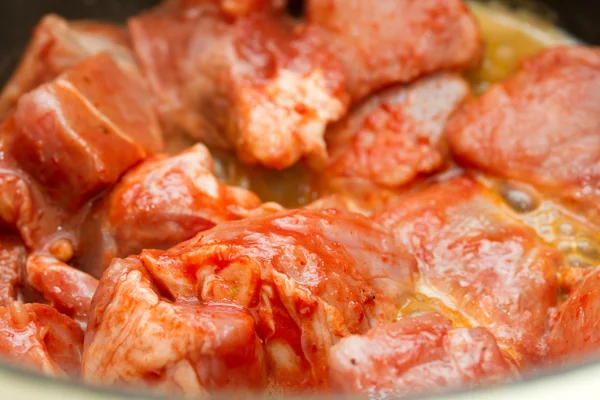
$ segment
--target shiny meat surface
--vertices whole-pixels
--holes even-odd
[[[330,163],[327,169],[327,180],[346,181],[346,185],[356,185],[355,179],[366,180],[383,187],[397,187],[405,185],[420,176],[425,176],[442,168],[447,162],[447,155],[445,139],[442,134],[448,117],[457,109],[470,94],[470,90],[466,81],[458,75],[450,74],[443,74],[421,79],[408,86],[396,86],[373,96],[353,110],[345,119],[331,126],[327,131],[326,138],[330,154]]]
[[[31,368],[52,377],[62,378],[79,376],[83,341],[83,332],[78,324],[49,306],[40,304],[23,304],[16,301],[8,305],[0,307],[0,357],[15,362],[21,367]]]
[[[136,69],[135,62],[132,54],[127,45],[125,31],[114,25],[86,22],[69,22],[56,15],[50,14],[42,19],[34,31],[31,40],[19,65],[11,78],[5,85],[0,95],[0,116],[4,117],[11,108],[15,106],[20,96],[42,84],[52,80],[65,71],[74,67],[89,56],[102,52],[107,51],[126,68]]]
[[[278,169],[289,167],[302,158],[317,162],[327,158],[323,137],[327,123],[337,120],[343,116],[347,108],[343,74],[333,55],[327,51],[319,31],[309,26],[295,24],[287,21],[275,21],[261,15],[237,22],[229,56],[224,65],[218,67],[228,69],[228,81],[220,90],[226,89],[229,105],[237,113],[229,117],[229,141],[233,143],[241,160],[250,164],[260,163]]]
[[[397,237],[419,261],[420,279],[418,286],[420,293],[443,304],[441,310],[450,310],[450,317],[465,326],[486,326],[497,338],[500,345],[505,349],[522,365],[538,362],[547,349],[542,337],[545,333],[545,322],[548,309],[555,305],[558,293],[556,280],[560,259],[555,251],[544,244],[534,231],[519,221],[494,193],[467,177],[458,177],[407,196],[374,217],[394,232]]]
[[[85,381],[100,384],[123,384],[145,386],[170,395],[196,396],[222,390],[258,389],[264,386],[265,376],[262,347],[255,333],[254,320],[248,311],[236,305],[179,301],[172,301],[170,296],[161,295],[161,283],[152,277],[137,256],[122,260],[116,259],[104,275],[94,298],[85,343],[85,349],[82,365],[82,374]]]
[[[525,61],[521,70],[513,77],[493,87],[458,114],[449,125],[447,133],[454,153],[459,160],[466,164],[502,177],[528,182],[553,195],[582,204],[590,213],[590,207],[600,213],[600,137],[598,133],[600,122],[600,50],[582,47],[559,47],[547,50]]]
[[[549,361],[556,365],[562,366],[594,360],[600,352],[600,268],[595,268],[569,296],[565,302],[558,309],[558,314],[549,338]]]
[[[323,135],[327,124],[342,117],[347,107],[343,73],[335,58],[328,50],[318,29],[269,13],[257,13],[231,21],[223,16],[219,7],[209,0],[190,3],[165,3],[157,8],[131,20],[129,24],[134,48],[143,71],[156,97],[158,110],[166,130],[172,133],[185,132],[209,145],[235,149],[239,157],[248,164],[261,164],[278,169],[289,167],[302,158],[321,160],[327,158]]]
[[[335,211],[302,211],[298,210],[257,218],[221,224],[167,251],[144,251],[139,258],[132,258],[123,262],[141,264],[164,294],[176,303],[199,304],[218,302],[231,302],[250,309],[255,319],[257,334],[263,343],[270,390],[286,392],[300,390],[327,388],[327,351],[336,341],[349,334],[366,332],[371,325],[396,319],[398,306],[412,289],[413,276],[416,271],[414,261],[402,248],[395,245],[390,235],[364,217]],[[90,340],[86,341],[86,359],[92,361],[89,349],[96,346],[95,332],[103,323],[105,312],[92,309],[94,323],[87,329]],[[113,338],[131,330],[128,318],[110,324]],[[99,292],[112,291],[111,271],[119,266],[120,261],[116,261],[101,280]],[[130,302],[107,299],[107,306],[119,311],[119,315],[128,315]],[[118,362],[104,367],[112,373],[120,368]],[[105,337],[97,346],[110,341]],[[178,327],[168,329],[175,335]]]
[[[332,348],[329,357],[330,369],[329,373],[332,389],[337,393],[366,395],[372,399],[380,399],[427,393],[460,388],[470,388],[503,382],[519,377],[510,358],[500,350],[493,335],[486,328],[452,329],[452,323],[438,314],[424,314],[416,317],[405,318],[395,323],[377,326],[364,335],[354,335],[343,339]]]
[[[25,246],[17,236],[9,233],[0,231],[0,307],[5,306],[18,299],[19,295],[19,288],[24,267],[27,254]]]
[[[307,0],[307,20],[322,27],[328,34],[328,40],[343,65],[347,78],[347,87],[354,101],[361,99],[375,91],[395,83],[405,83],[424,75],[443,70],[457,70],[476,66],[482,57],[482,42],[477,26],[466,5],[460,0],[379,0],[375,2],[367,0]]]
[[[57,260],[52,256],[41,254],[32,254],[27,258],[26,271],[28,283],[42,295],[54,308],[78,322],[85,331],[87,325],[88,313],[92,298],[98,286],[98,280],[83,272]]]
[[[223,185],[213,176],[213,159],[204,145],[198,144],[176,156],[169,157],[162,155],[147,160],[126,174],[98,206],[84,226],[81,250],[83,267],[98,276],[114,257],[124,257],[138,253],[144,249],[165,249],[181,242],[221,222],[239,219],[266,211],[255,194],[240,188]]]
[[[4,121],[0,145],[4,154],[0,162],[0,186],[4,194],[0,199],[0,214],[4,223],[17,228],[28,247],[39,249],[50,246],[54,236],[64,236],[67,240],[76,241],[70,235],[88,202],[118,180],[122,174],[139,162],[162,148],[162,136],[148,100],[148,95],[138,78],[121,69],[109,55],[103,53],[87,59],[53,81],[43,85],[21,97],[13,113]]]

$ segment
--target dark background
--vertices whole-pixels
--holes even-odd
[[[142,10],[156,4],[159,0],[0,0],[0,82],[4,82],[8,77],[18,61],[22,50],[28,41],[32,29],[43,15],[51,12],[59,14],[69,19],[96,19],[120,22]],[[556,13],[560,25],[588,43],[600,45],[600,0],[538,0]],[[301,4],[301,0],[291,0],[294,9],[299,10]],[[506,0],[510,3],[521,3],[527,0]]]
[[[160,0],[0,0],[0,83],[7,80],[17,63],[23,49],[28,42],[32,30],[43,15],[50,13],[58,14],[69,19],[93,19],[117,22],[123,22],[129,17],[144,9],[150,8]]]

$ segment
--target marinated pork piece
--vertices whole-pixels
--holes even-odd
[[[130,19],[128,25],[135,56],[142,72],[154,96],[155,106],[160,118],[162,126],[167,137],[185,133],[213,146],[227,147],[227,141],[210,120],[211,114],[205,116],[208,102],[207,97],[214,92],[216,83],[206,76],[205,70],[207,66],[199,65],[196,59],[229,34],[231,27],[224,15],[217,2],[207,0],[187,1],[183,0],[177,1],[164,1],[160,6]]]
[[[441,304],[461,319],[460,324],[487,327],[496,337],[501,347],[506,350],[522,365],[538,362],[547,350],[544,340],[546,315],[549,308],[555,305],[557,298],[557,274],[561,259],[555,250],[545,246],[535,232],[518,220],[497,195],[468,177],[457,177],[404,197],[374,218],[388,227],[419,261],[420,279],[418,291]]]
[[[149,387],[170,396],[184,395],[192,397],[220,390],[230,391],[263,388],[265,381],[265,369],[261,344],[256,335],[254,320],[248,311],[241,307],[230,304],[204,303],[185,299],[173,300],[169,293],[162,290],[160,281],[150,275],[138,257],[131,257],[124,260],[116,259],[103,278],[93,301],[89,327],[86,333],[85,348],[82,365],[82,373],[84,381],[102,384],[124,384]]]
[[[24,267],[27,254],[26,248],[20,239],[16,236],[7,232],[0,231],[0,307],[5,306],[18,299],[18,290],[21,283],[21,277]]]
[[[32,254],[27,258],[26,269],[28,283],[35,289],[41,293],[45,299],[49,301],[52,306],[60,312],[72,318],[85,330],[87,324],[89,311],[92,298],[98,286],[98,280],[83,272],[57,260],[52,256],[41,254]]]
[[[378,90],[396,83],[407,83],[421,76],[444,70],[459,70],[476,66],[483,57],[482,42],[477,24],[462,0],[308,0],[306,5],[308,21],[325,29],[334,52],[344,66],[348,90],[355,102]]]
[[[16,104],[20,96],[42,84],[50,81],[69,69],[74,67],[86,58],[107,50],[125,69],[136,69],[135,60],[127,45],[125,31],[115,25],[86,22],[69,22],[56,15],[50,14],[42,19],[35,30],[21,62],[0,94],[0,117],[4,117]]]
[[[568,298],[558,309],[558,314],[549,338],[549,362],[555,365],[562,366],[594,359],[600,351],[600,266],[591,271],[576,290],[571,293]]]
[[[160,155],[147,160],[126,174],[99,205],[84,226],[81,245],[82,267],[99,276],[114,257],[124,257],[138,253],[144,249],[165,249],[191,238],[200,232],[211,228],[221,222],[240,219],[269,212],[256,195],[243,189],[220,183],[213,174],[213,159],[204,145],[198,144],[178,155],[171,157]]]
[[[330,185],[358,186],[365,181],[381,187],[396,188],[408,184],[416,178],[430,174],[442,168],[447,163],[446,141],[442,134],[447,120],[452,113],[461,106],[470,93],[468,83],[458,75],[450,74],[442,74],[422,79],[408,86],[396,86],[373,96],[353,110],[345,119],[331,126],[326,135],[330,157],[330,163],[326,170],[325,178]]]
[[[586,212],[596,216],[600,215],[600,137],[598,133],[600,125],[600,49],[573,46],[549,49],[524,62],[522,69],[514,77],[493,86],[485,94],[458,113],[448,125],[447,134],[455,156],[466,165],[475,167],[504,178],[519,180],[536,186],[547,193],[580,204]]]
[[[451,322],[437,314],[424,314],[416,317],[405,318],[395,323],[376,326],[364,335],[354,335],[343,339],[332,347],[329,356],[329,373],[331,385],[334,392],[358,395],[366,395],[373,399],[393,398],[460,388],[470,388],[503,382],[519,377],[510,358],[501,351],[493,335],[486,328],[452,329]]]
[[[8,305],[0,307],[0,357],[13,362],[21,367],[34,369],[46,375],[57,378],[78,377],[80,372],[81,358],[84,335],[79,325],[50,306],[35,303],[27,304],[15,302]]]
[[[268,216],[221,224],[167,251],[147,250],[137,257],[114,261],[101,280],[92,308],[84,361],[85,376],[101,384],[123,380],[134,382],[174,381],[167,372],[149,377],[146,370],[115,360],[112,354],[132,352],[130,344],[120,345],[120,337],[128,336],[131,343],[138,343],[149,334],[131,317],[137,307],[152,307],[157,296],[135,295],[137,300],[133,302],[119,294],[133,291],[118,288],[131,280],[131,286],[139,285],[140,277],[148,274],[166,298],[171,299],[171,304],[185,304],[192,308],[207,303],[226,302],[249,308],[255,319],[257,333],[263,344],[270,389],[285,392],[312,389],[327,389],[327,350],[342,337],[355,333],[364,333],[375,323],[395,320],[398,308],[412,288],[416,267],[413,259],[400,247],[396,246],[391,236],[367,218],[354,214],[331,211],[296,210]],[[148,341],[152,346],[169,348],[172,338],[191,336],[180,323],[160,322],[160,337]],[[136,265],[138,279],[113,278],[127,265]],[[159,372],[165,355],[161,353],[147,358]],[[233,382],[223,389],[235,389],[241,386]],[[169,332],[169,337],[163,338],[164,332]],[[108,317],[114,313],[120,317]]]
[[[235,149],[240,159],[249,164],[260,164],[279,169],[289,167],[302,158],[321,161],[327,158],[323,135],[327,124],[342,117],[348,107],[342,70],[322,39],[319,30],[270,13],[254,13],[247,17],[231,20],[224,17],[222,11],[213,1],[191,2],[167,2],[155,9],[131,20],[129,24],[136,55],[157,100],[157,107],[166,131],[183,132],[209,145]]]
[[[340,118],[346,113],[347,105],[342,72],[333,55],[327,51],[318,30],[286,21],[276,21],[260,15],[237,22],[227,61],[223,65],[229,75],[225,84],[218,89],[228,97],[228,104],[234,112],[226,123],[229,142],[234,145],[241,160],[250,164],[260,163],[273,168],[282,169],[292,165],[302,158],[319,161],[327,158],[324,135],[327,124]]]
[[[1,169],[0,178],[0,217],[6,225],[17,228],[27,246],[36,249],[52,248],[52,243],[61,238],[70,241],[71,246],[76,246],[75,231],[88,202],[112,185],[130,168],[162,148],[162,136],[146,92],[138,80],[119,67],[108,54],[103,53],[87,59],[55,80],[21,97],[14,111],[3,123],[0,144],[4,157],[0,162]]]

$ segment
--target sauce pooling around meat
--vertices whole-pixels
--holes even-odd
[[[547,20],[539,17],[527,11],[510,9],[499,3],[482,4],[473,2],[470,6],[479,24],[486,48],[484,61],[478,69],[466,75],[476,93],[481,93],[493,82],[504,78],[515,71],[523,58],[534,54],[546,47],[560,44],[573,43],[574,39]],[[264,167],[256,166],[249,167],[241,162],[233,155],[227,152],[213,152],[216,164],[215,168],[216,176],[228,184],[243,187],[254,192],[264,201],[274,201],[286,207],[297,207],[306,205],[316,200],[326,191],[318,185],[310,169],[301,163],[282,171],[275,171]],[[191,145],[192,140],[176,137],[168,145],[169,153],[175,154]]]
[[[565,32],[561,30],[552,23],[553,16],[549,15],[544,17],[523,9],[510,9],[505,5],[498,2],[491,2],[487,4],[473,2],[469,5],[478,21],[486,45],[485,58],[480,68],[468,74],[469,79],[477,93],[481,93],[488,88],[490,83],[504,78],[516,71],[522,59],[534,55],[546,47],[564,44],[571,44],[576,41]]]
[[[600,227],[591,220],[583,218],[564,204],[545,198],[531,186],[522,183],[507,181],[480,176],[480,180],[486,185],[496,191],[507,205],[512,208],[523,222],[534,229],[538,235],[548,244],[555,248],[563,254],[568,268],[563,277],[565,280],[564,284],[568,286],[581,278],[581,272],[600,263]]]

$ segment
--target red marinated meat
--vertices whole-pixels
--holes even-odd
[[[162,155],[150,158],[126,174],[98,205],[83,228],[80,263],[82,267],[99,276],[114,257],[124,257],[138,253],[144,249],[165,249],[190,238],[200,232],[211,228],[218,223],[258,215],[262,212],[268,213],[257,196],[247,190],[222,184],[213,174],[213,159],[205,146],[198,144],[176,156],[169,157]]]
[[[354,101],[361,99],[377,90],[396,83],[407,83],[418,77],[442,70],[458,70],[476,66],[482,57],[482,41],[475,21],[462,0],[308,0],[306,7],[309,21],[323,28],[328,34],[328,40],[344,67],[348,89]]]
[[[596,266],[594,226],[600,215],[600,49],[581,46],[555,47],[525,61],[520,71],[475,99],[460,73],[481,63],[484,47],[475,20],[463,0],[306,0],[304,19],[287,15],[287,0],[164,0],[157,7],[130,19],[127,28],[89,21],[68,22],[52,14],[41,20],[18,67],[0,95],[0,317],[0,358],[52,377],[81,379],[84,383],[148,388],[166,396],[194,397],[226,393],[366,395],[371,398],[401,397],[508,382],[540,366],[565,366],[600,355],[600,268],[579,268],[576,259]],[[209,149],[233,151],[242,163],[261,166],[242,173],[258,192],[302,192],[314,202],[295,211],[262,201],[248,189],[226,185],[227,154],[216,167]],[[269,173],[263,167],[281,170],[304,160],[312,172]],[[451,155],[462,165],[490,175],[460,170]],[[175,147],[201,141],[174,156]]]
[[[245,18],[227,19],[218,4],[207,0],[191,2],[167,2],[155,9],[132,19],[129,24],[136,56],[156,98],[156,104],[165,130],[174,133],[184,132],[211,146],[235,149],[244,162],[282,169],[292,165],[302,158],[322,160],[327,157],[323,136],[327,123],[339,119],[346,111],[347,101],[341,68],[327,48],[318,29],[269,13],[253,13]]]
[[[535,232],[517,219],[497,195],[469,178],[457,177],[404,197],[374,217],[392,231],[419,261],[420,279],[418,287],[419,292],[442,303],[444,307],[459,315],[463,324],[465,320],[468,326],[484,326],[496,336],[501,347],[509,352],[522,365],[539,362],[547,350],[542,337],[545,333],[546,313],[556,304],[558,292],[556,277],[561,260],[555,250],[544,245]]]
[[[22,284],[21,279],[24,269],[27,252],[25,247],[21,240],[14,234],[6,232],[0,231],[0,306],[5,306],[19,299],[19,288]]]
[[[454,154],[463,163],[502,177],[523,181],[537,186],[548,194],[579,203],[587,213],[598,216],[600,211],[600,96],[600,50],[577,46],[548,49],[528,60],[514,77],[493,86],[485,94],[458,113],[449,124],[447,132]]]
[[[50,306],[39,304],[22,304],[18,302],[14,302],[8,305],[0,307],[0,356],[24,368],[29,368],[53,377],[62,378],[79,376],[84,335],[79,325]]]
[[[218,302],[231,302],[250,309],[255,319],[257,333],[263,344],[270,388],[286,392],[307,389],[327,388],[327,350],[340,338],[353,333],[364,333],[372,324],[395,320],[398,306],[412,289],[416,265],[404,249],[395,245],[390,235],[365,217],[333,211],[291,211],[268,216],[221,224],[167,251],[143,251],[141,256],[114,261],[100,282],[99,293],[114,293],[116,279],[111,278],[126,265],[134,265],[151,276],[156,287],[173,302],[191,305]],[[136,321],[123,317],[132,314],[130,301],[111,294],[105,296],[105,307],[93,306],[84,362],[84,368],[92,380],[99,364],[105,369],[95,381],[102,383],[114,382],[113,378],[104,380],[107,375],[144,382],[150,379],[143,370],[123,369],[119,362],[111,364],[113,351],[128,351],[126,347],[107,350],[107,343],[118,343],[118,337],[131,331]],[[119,320],[106,319],[106,306],[123,316]],[[169,345],[168,338],[151,341],[153,346]],[[168,326],[172,336],[182,334],[182,328]],[[131,341],[142,340],[143,330],[137,330]],[[157,378],[169,380],[168,373]],[[99,336],[98,331],[107,332]]]
[[[600,352],[600,268],[595,268],[588,274],[579,287],[575,289],[558,309],[558,314],[549,337],[549,362],[555,365],[560,366],[592,360],[597,357]]]
[[[142,72],[154,96],[155,106],[160,118],[166,136],[175,136],[183,132],[212,145],[226,147],[226,141],[208,119],[210,115],[205,118],[203,114],[207,94],[214,92],[214,83],[203,75],[204,66],[197,64],[196,58],[207,51],[229,33],[230,27],[216,2],[206,0],[192,1],[165,1],[159,6],[130,19],[128,25],[135,56]]]
[[[86,58],[107,50],[122,66],[128,69],[136,69],[135,60],[127,44],[125,31],[115,25],[87,22],[69,22],[58,16],[51,14],[44,17],[34,30],[31,40],[20,63],[0,94],[0,116],[4,117],[10,109],[14,107],[20,96],[42,84],[50,81],[69,69],[74,67]]]
[[[394,188],[406,185],[418,177],[425,176],[442,168],[447,162],[446,140],[442,134],[447,120],[452,113],[461,106],[470,93],[468,83],[458,75],[442,74],[428,78],[424,78],[408,86],[396,86],[373,96],[350,112],[345,119],[331,126],[327,131],[326,138],[330,155],[330,161],[325,179],[332,185],[336,180],[339,184],[352,186],[363,180],[380,186]]]
[[[464,389],[505,382],[519,377],[511,358],[501,351],[493,335],[485,328],[472,328],[452,329],[452,323],[438,314],[425,314],[415,317],[405,318],[395,323],[377,326],[364,335],[354,335],[343,339],[331,349],[329,356],[329,373],[332,390],[338,393],[358,395],[365,395],[373,399],[393,398],[460,388]]]
[[[98,280],[87,274],[64,263],[59,261],[52,256],[40,254],[32,254],[27,259],[26,267],[27,281],[36,290],[56,309],[79,323],[84,331],[87,325],[88,315],[92,298],[98,286]]]
[[[231,304],[203,303],[188,301],[173,301],[170,295],[160,290],[160,283],[151,276],[138,258],[129,258],[125,260],[116,259],[105,275],[93,300],[82,365],[82,373],[84,381],[106,385],[111,384],[145,386],[171,396],[177,395],[194,396],[211,393],[220,389],[230,391],[264,388],[265,369],[260,341],[256,336],[254,320],[248,311],[241,307]]]
[[[39,249],[51,248],[53,242],[62,237],[76,247],[75,231],[82,215],[86,212],[87,203],[113,184],[130,168],[162,148],[162,136],[146,92],[139,78],[123,70],[106,52],[87,59],[53,81],[43,85],[21,97],[14,111],[4,122],[0,139],[3,157],[0,161],[0,186],[4,195],[0,198],[0,217],[6,225],[17,228],[28,247]]]

